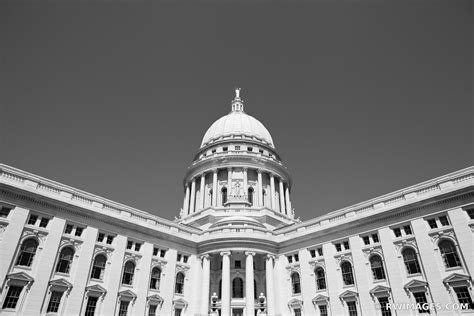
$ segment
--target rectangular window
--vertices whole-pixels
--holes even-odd
[[[223,147],[223,151],[225,152],[228,151],[228,147]]]
[[[413,294],[417,304],[419,314],[420,313],[426,313],[430,314],[429,305],[427,304],[427,300],[425,292],[417,292]]]
[[[31,225],[35,225],[38,218],[38,216],[34,215],[30,215],[29,219],[28,220],[28,224]]]
[[[67,224],[65,230],[65,234],[71,234],[72,230],[73,230],[74,226],[70,224]]]
[[[85,316],[94,316],[95,314],[95,310],[97,305],[98,299],[98,297],[90,296],[89,295],[87,302],[85,313]]]
[[[401,237],[402,233],[401,235],[401,231],[400,228],[394,228],[393,230],[395,237]]]
[[[372,238],[374,243],[379,243],[379,239],[378,234],[372,234]]]
[[[295,308],[294,311],[294,316],[301,316],[301,309],[299,308]]]
[[[157,305],[150,305],[149,309],[148,316],[156,316]]]
[[[22,286],[10,286],[3,304],[2,309],[15,309],[20,296],[21,292],[23,288]]]
[[[140,243],[135,243],[135,251],[138,251],[136,252],[140,251],[141,245]]]
[[[369,245],[370,244],[370,240],[368,236],[363,236],[362,239],[363,237],[363,241],[365,245]]]
[[[240,146],[235,146],[235,150],[240,150]]]
[[[431,229],[434,229],[438,227],[435,219],[428,219],[427,221]]]
[[[120,301],[119,314],[119,316],[126,316],[128,311],[129,301]]]
[[[291,263],[293,262],[293,260],[292,256],[287,256],[288,262]]]
[[[310,249],[310,254],[312,258],[316,257],[316,250],[312,249],[311,251]]]
[[[391,310],[389,306],[388,307],[389,300],[388,302],[388,297],[379,297],[378,299],[380,307],[381,313],[382,311],[382,316],[391,316]]]
[[[318,256],[323,256],[323,251],[322,247],[318,247],[320,248],[317,248]]]
[[[234,265],[234,266],[236,269],[240,269],[241,267],[241,261],[239,260],[235,260]]]
[[[133,242],[131,241],[127,241],[127,244],[126,249],[132,249],[133,245]]]
[[[42,217],[40,222],[39,227],[44,228],[46,228],[49,222],[49,219],[47,218]]]
[[[412,235],[411,225],[410,227],[410,225],[407,225],[403,226],[404,231],[406,235]]]
[[[5,207],[1,207],[0,210],[0,217],[4,218],[8,217],[10,210],[10,209]]]
[[[75,236],[80,237],[82,235],[83,229],[82,227],[76,227]]]
[[[160,250],[160,257],[164,258],[166,254],[166,250]]]
[[[467,287],[454,287],[454,290],[460,304],[463,304],[461,308],[464,309],[474,309],[474,305],[468,289]]]
[[[181,316],[182,314],[182,309],[178,308],[176,308],[175,311],[174,315],[177,316]]]
[[[347,303],[347,304],[349,316],[356,316],[358,315],[357,312],[356,302],[354,301],[350,301],[348,302]]]
[[[320,316],[328,316],[327,306],[325,305],[318,305],[320,312]]]
[[[448,220],[447,216],[440,216],[439,219],[442,226],[448,226],[450,225]]]
[[[247,147],[247,151],[252,152],[253,151],[253,147]]]
[[[108,237],[107,235],[107,239],[106,243],[108,244],[112,244],[114,237],[109,235]]]
[[[349,250],[350,249],[349,242],[348,241],[344,241],[343,243],[344,247],[345,250]]]
[[[104,238],[105,238],[105,234],[103,233],[99,233],[97,239],[98,242],[103,242]]]
[[[49,303],[47,308],[47,312],[57,313],[59,309],[59,307],[63,293],[64,292],[52,291],[51,294]]]
[[[157,256],[159,251],[159,249],[155,247],[153,249],[153,256]]]
[[[265,152],[261,149],[260,148],[259,153],[263,154]]]
[[[336,243],[335,246],[337,252],[338,252],[342,251],[341,244],[340,243]]]
[[[180,262],[181,262],[182,256],[182,255],[178,253],[177,256],[177,261]]]
[[[211,153],[213,154],[216,153],[216,149],[212,149]]]
[[[184,255],[183,258],[183,263],[187,263],[189,258],[189,256]]]
[[[294,255],[295,262],[298,262],[299,260],[299,255],[297,254]]]

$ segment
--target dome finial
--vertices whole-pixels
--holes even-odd
[[[232,111],[243,111],[243,100],[241,100],[240,96],[240,92],[241,88],[236,87],[235,90],[235,96],[232,102]]]

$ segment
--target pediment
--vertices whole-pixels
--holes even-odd
[[[415,279],[407,283],[404,287],[404,288],[409,289],[424,287],[427,287],[428,283],[424,281],[418,280]]]
[[[345,291],[339,295],[339,298],[343,300],[348,299],[353,299],[357,298],[358,294],[357,292],[351,290],[347,290]]]
[[[147,298],[148,301],[156,304],[160,304],[164,302],[164,300],[161,296],[157,294],[152,294],[154,295],[149,295]]]
[[[288,303],[288,306],[293,307],[301,307],[303,305],[303,301],[300,299],[295,298],[291,299]]]
[[[329,301],[329,297],[321,294],[317,295],[312,299],[313,304],[314,303],[318,303],[322,302],[327,303]]]
[[[376,286],[370,290],[370,292],[371,294],[375,294],[390,293],[390,288],[386,286],[380,285],[378,285]]]
[[[86,291],[89,292],[97,293],[102,295],[107,293],[107,290],[101,286],[97,284],[93,285],[91,285],[87,287],[86,286]]]
[[[120,298],[124,298],[135,299],[137,296],[134,292],[128,289],[120,291],[119,290],[118,294]]]
[[[443,283],[449,284],[447,283],[462,282],[470,282],[471,280],[470,276],[457,273],[454,273],[443,279]]]
[[[16,273],[8,274],[6,278],[6,279],[13,280],[21,282],[29,283],[34,281],[34,279],[26,273],[24,272],[18,272]]]
[[[69,289],[73,287],[73,285],[69,282],[63,278],[60,279],[49,281],[49,285],[53,287],[60,288]]]
[[[177,298],[179,299],[174,299],[173,301],[173,305],[180,308],[184,308],[184,309],[188,306],[188,302],[183,298]]]

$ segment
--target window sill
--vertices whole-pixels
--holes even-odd
[[[68,273],[60,272],[56,272],[53,274],[60,276],[68,277],[71,275]]]
[[[104,281],[102,279],[90,278],[90,281],[92,281],[100,283],[104,283]]]
[[[24,270],[31,271],[32,269],[32,267],[30,266],[19,265],[15,265],[14,268],[22,269]]]
[[[457,270],[464,270],[463,267],[464,266],[457,266],[453,267],[445,268],[445,271],[448,272],[454,271]]]
[[[422,273],[416,273],[412,274],[407,274],[407,277],[411,278],[412,277],[420,277],[421,276],[422,277],[423,276]]]

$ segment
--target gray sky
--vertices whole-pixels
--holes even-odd
[[[473,164],[472,57],[472,1],[342,1],[202,1],[198,4],[190,1],[70,1],[66,4],[21,1],[15,4],[4,2],[0,5],[0,94],[1,162],[170,219],[178,214],[183,199],[182,179],[207,129],[215,120],[229,112],[234,86],[241,86],[246,112],[259,119],[270,130],[277,149],[293,176],[292,197],[297,216],[307,219],[466,167]]]

